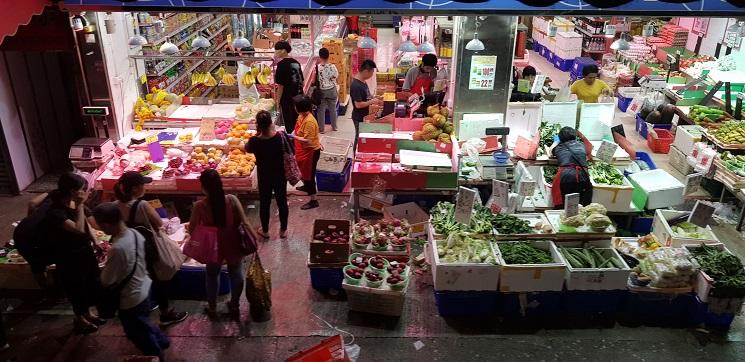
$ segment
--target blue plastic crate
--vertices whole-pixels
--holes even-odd
[[[194,300],[206,300],[206,271],[205,267],[197,267],[183,266],[173,277],[169,284],[169,296],[171,299]],[[222,268],[219,277],[219,285],[218,294],[223,295],[230,293],[230,279],[226,268]]]
[[[649,154],[645,152],[637,151],[636,154],[635,160],[639,161],[643,161],[649,168],[649,170],[652,170],[657,169],[656,165],[653,160]],[[624,176],[627,176],[631,173],[625,170],[624,171]]]
[[[312,287],[317,290],[326,291],[333,290],[342,291],[342,282],[344,278],[343,271],[343,267],[309,267],[310,278]]]
[[[619,95],[618,98],[617,106],[620,111],[625,112],[626,112],[633,99],[632,97],[626,97]]]
[[[572,74],[576,75],[580,77],[581,77],[583,73],[582,72],[585,66],[590,65],[595,65],[599,64],[593,59],[588,57],[578,57],[574,59],[574,60],[572,68]]]
[[[641,324],[650,326],[673,327],[692,327],[698,324],[700,319],[700,311],[698,299],[695,294],[690,293],[686,294],[674,294],[647,292],[628,292],[625,297],[620,309],[621,309],[620,317],[622,321],[634,324]]]
[[[439,314],[444,317],[479,317],[496,315],[499,293],[495,291],[435,291],[434,295]]]
[[[636,217],[632,219],[630,230],[633,233],[639,235],[645,235],[649,234],[652,230],[652,228],[654,217]]]
[[[647,139],[648,132],[647,128],[647,124],[643,118],[642,118],[638,112],[635,117],[636,120],[635,125],[635,129],[639,134],[642,138]],[[654,128],[670,130],[672,128],[672,124],[656,124],[652,126]]]
[[[532,50],[540,54],[543,47],[541,44],[535,41],[533,43],[533,48]]]
[[[317,171],[316,178],[317,187],[319,191],[332,192],[339,193],[343,191],[349,180],[351,172],[351,166],[352,164],[351,159],[348,159],[345,165],[344,170],[340,173]]]
[[[605,315],[616,315],[619,311],[627,290],[568,290],[563,292],[562,297],[562,315],[575,316],[596,315],[600,314]]]
[[[562,72],[566,72],[570,70],[572,68],[574,61],[573,59],[563,59],[555,55],[554,54],[552,61],[552,65],[553,63],[554,67],[562,71]]]
[[[562,308],[562,292],[528,292],[526,293],[500,293],[499,304],[499,315],[506,319],[536,318],[543,319],[552,319],[559,316]]]

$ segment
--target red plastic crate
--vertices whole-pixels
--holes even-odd
[[[647,136],[647,143],[652,152],[666,154],[670,151],[670,147],[674,139],[673,135],[670,131],[663,129],[655,129],[655,132],[649,132]],[[656,133],[656,137],[654,137],[654,133]]]

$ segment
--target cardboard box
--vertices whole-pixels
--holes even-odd
[[[702,126],[696,125],[679,125],[676,129],[675,138],[672,145],[676,147],[682,154],[687,155],[691,154],[695,143],[700,142],[704,129]]]
[[[660,168],[654,170],[642,171],[631,174],[628,177],[629,182],[635,187],[632,196],[634,203],[640,209],[645,208],[651,210],[679,205],[684,203],[684,196],[683,194],[685,186],[679,180]]]
[[[343,262],[347,260],[350,254],[350,248],[349,243],[345,244],[317,242],[314,237],[321,231],[328,235],[334,232],[343,232],[349,236],[351,231],[349,220],[332,220],[316,219],[313,224],[310,246],[310,250],[309,263],[330,263]]]
[[[497,290],[499,280],[500,270],[499,265],[484,263],[445,263],[440,260],[437,250],[437,244],[447,242],[444,240],[431,240],[432,259],[433,261],[432,268],[432,272],[435,290],[440,291],[493,291]],[[495,252],[492,245],[492,252]]]
[[[623,212],[632,210],[632,195],[635,187],[623,176],[623,185],[603,185],[597,184],[591,179],[593,190],[592,202],[604,205],[608,211]]]
[[[499,292],[506,292],[562,291],[564,283],[566,266],[555,245],[552,241],[527,241],[539,249],[546,250],[550,252],[554,261],[553,263],[545,264],[507,264],[502,257],[499,246],[508,242],[496,242],[495,252],[501,266],[499,281]]]
[[[669,163],[673,169],[679,172],[683,175],[688,175],[694,172],[694,166],[690,165],[687,159],[687,154],[682,153],[677,147],[673,145],[670,149],[669,156]]]
[[[429,215],[414,202],[411,202],[402,204],[390,206],[385,206],[383,209],[384,218],[393,219],[405,220],[411,225],[411,231],[410,235],[415,237],[422,236],[426,236],[429,229]]]
[[[561,255],[563,261],[566,265],[566,286],[567,290],[623,290],[627,289],[628,279],[631,270],[615,249],[611,248],[598,248],[597,250],[605,257],[611,256],[622,263],[623,268],[575,268]]]
[[[687,212],[682,211],[658,209],[655,213],[652,228],[652,232],[663,245],[670,247],[681,247],[685,245],[698,245],[702,243],[711,244],[721,243],[708,225],[704,230],[705,238],[701,239],[697,239],[679,236],[673,232],[667,221],[674,218],[687,213]]]
[[[349,150],[352,144],[352,141],[345,139],[325,136],[321,138],[321,142],[323,149],[320,154],[319,160],[317,164],[317,170],[321,171],[339,173],[343,172],[348,156]]]
[[[384,208],[392,206],[393,200],[393,195],[387,195],[381,198],[379,194],[374,195],[370,194],[359,194],[359,203],[358,207],[364,208],[373,211],[380,213],[383,213]]]

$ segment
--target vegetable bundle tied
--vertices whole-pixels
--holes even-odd
[[[507,264],[547,264],[553,262],[553,258],[549,252],[535,247],[529,243],[525,242],[512,242],[508,243],[500,243],[499,247],[502,257]]]

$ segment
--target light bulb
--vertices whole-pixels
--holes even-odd
[[[172,55],[178,52],[180,50],[177,46],[166,39],[166,41],[159,49],[160,53],[167,55]]]
[[[200,35],[199,35],[193,39],[191,45],[191,47],[195,49],[202,48],[207,48],[211,45],[210,41],[206,38]]]

